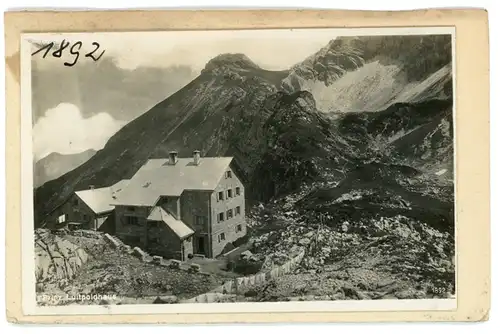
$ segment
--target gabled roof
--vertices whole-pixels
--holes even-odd
[[[113,197],[120,193],[128,184],[130,180],[124,179],[111,186],[107,187],[90,189],[79,191],[74,192],[94,213],[98,214],[108,212],[115,208],[110,204],[114,201]]]
[[[165,223],[180,239],[182,239],[191,235],[195,232],[180,220],[175,219],[172,215],[162,208],[157,206],[158,207],[154,207],[147,219],[154,221],[161,221]]]
[[[161,196],[180,196],[184,190],[214,190],[232,161],[233,157],[205,157],[200,160],[199,165],[195,165],[192,158],[179,158],[175,165],[168,165],[168,159],[151,159],[147,161],[131,179],[127,187],[116,195],[116,199],[113,204],[120,205],[153,206]]]

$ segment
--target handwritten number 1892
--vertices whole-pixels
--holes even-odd
[[[65,66],[71,67],[75,65],[79,59],[80,55],[80,51],[83,45],[82,41],[77,41],[69,48],[69,52],[74,58],[72,62],[64,62]],[[98,42],[93,42],[92,45],[95,48],[90,52],[86,53],[84,56],[93,59],[91,60],[98,61],[102,57],[106,50],[104,50],[97,56],[94,54],[99,50],[100,46]],[[59,46],[56,50],[52,52],[52,56],[57,58],[61,58],[65,50],[70,46],[70,42],[63,40]],[[36,51],[32,53],[32,57],[33,56],[43,51],[45,51],[42,58],[46,58],[46,57],[54,46],[56,43],[52,42],[46,45],[45,45]]]

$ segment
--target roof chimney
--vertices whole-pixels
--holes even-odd
[[[95,189],[95,186],[93,185],[89,185],[89,189],[92,189],[90,190]]]
[[[199,165],[200,161],[200,151],[198,150],[194,150],[193,153],[193,161],[194,165]]]
[[[177,162],[177,151],[172,151],[170,152],[169,153],[169,164],[171,165],[175,165]]]

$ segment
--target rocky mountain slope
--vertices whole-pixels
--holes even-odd
[[[33,174],[34,180],[34,187],[38,187],[48,181],[55,179],[79,166],[91,158],[97,151],[90,149],[83,152],[75,154],[70,154],[66,155],[55,152],[41,159],[34,164],[34,170]]]
[[[436,98],[450,98],[452,89],[451,72],[451,37],[446,35],[430,36],[381,36],[359,37],[340,37],[333,40],[323,48],[292,68],[289,75],[283,81],[283,89],[289,92],[300,90],[306,90],[312,93],[320,110],[324,112],[344,112],[364,110],[376,111],[384,109],[395,102],[416,102]]]
[[[386,162],[403,164],[429,171],[435,172],[444,165],[452,175],[453,167],[453,100],[432,99],[416,103],[396,103],[384,110],[377,112],[364,112],[346,113],[337,119],[339,132],[353,139],[353,145],[365,148],[365,157],[369,159],[380,159]]]
[[[281,92],[270,97],[266,103],[274,103],[271,109],[273,112],[264,124],[262,130],[261,144],[265,145],[260,153],[260,159],[253,170],[250,186],[250,190],[254,189],[255,199],[266,201],[274,197],[298,190],[302,184],[316,181],[323,178],[326,174],[340,175],[336,169],[341,165],[349,165],[359,153],[347,140],[338,134],[334,123],[317,110],[313,96],[308,92],[300,91],[292,94],[288,94]]]

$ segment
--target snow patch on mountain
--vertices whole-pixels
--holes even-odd
[[[306,80],[302,80],[302,88],[312,93],[317,103],[318,109],[324,112],[349,112],[354,111],[377,110],[395,96],[402,90],[402,84],[398,82],[397,76],[400,72],[400,68],[395,65],[386,66],[377,61],[367,64],[353,71],[347,73],[329,86],[320,81]]]
[[[418,102],[430,99],[447,99],[451,94],[451,65],[445,66],[420,82],[407,82],[405,75],[400,67],[396,65],[384,65],[378,61],[374,61],[359,68],[344,75],[328,86],[318,80],[305,80],[299,77],[293,79],[298,81],[302,89],[308,91],[314,96],[319,110],[328,113],[339,113],[361,111],[376,111],[388,108],[391,104],[399,102]]]

